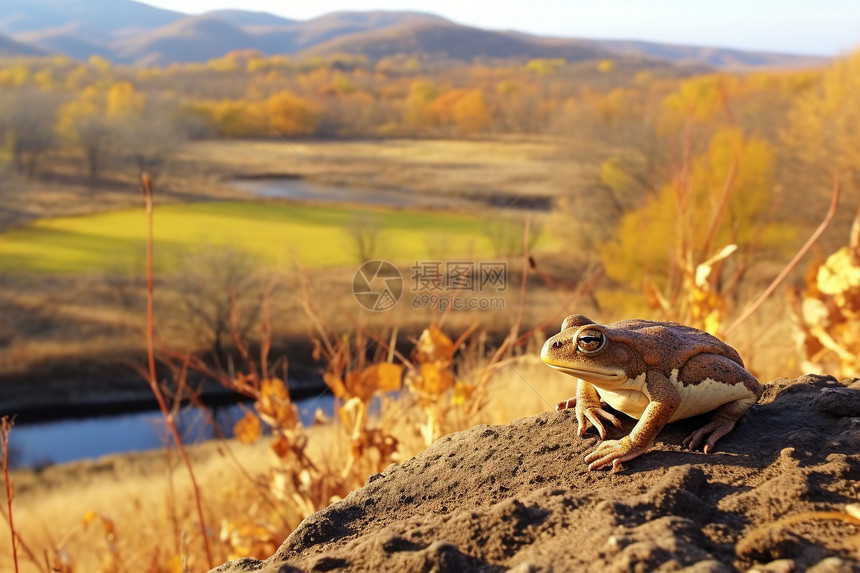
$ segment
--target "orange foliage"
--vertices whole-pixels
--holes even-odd
[[[265,116],[270,126],[280,134],[286,136],[314,134],[322,114],[320,108],[316,105],[287,91],[283,91],[270,97],[263,106]]]
[[[491,118],[486,101],[483,94],[480,90],[471,90],[466,94],[455,102],[453,106],[453,114],[455,123],[460,130],[467,133],[472,133],[484,131],[490,124]]]
[[[430,109],[438,124],[445,125],[454,125],[461,131],[467,133],[473,133],[485,130],[491,122],[491,118],[487,103],[482,91],[474,90],[452,89],[435,98],[430,105]]]

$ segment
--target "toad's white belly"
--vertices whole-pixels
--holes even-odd
[[[593,381],[591,383],[597,391],[603,401],[616,410],[620,411],[636,419],[640,419],[645,409],[649,403],[649,397],[641,390],[645,388],[646,374],[644,373],[633,379],[627,378],[624,382],[615,385],[611,388],[603,388]]]
[[[702,414],[711,411],[724,404],[741,399],[756,401],[756,396],[740,381],[734,384],[729,384],[708,378],[695,384],[685,385],[678,380],[678,370],[673,370],[669,379],[681,395],[680,406],[669,421],[674,421]],[[650,401],[645,383],[646,373],[634,379],[630,379],[610,390],[594,385],[603,401],[612,407],[636,419],[640,419]]]

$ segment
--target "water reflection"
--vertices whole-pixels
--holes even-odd
[[[305,202],[341,203],[345,201],[367,204],[394,207],[413,207],[426,202],[417,195],[390,191],[361,190],[348,188],[331,188],[327,186],[296,178],[258,178],[254,179],[239,179],[232,181],[232,186],[260,197],[286,199]]]
[[[168,433],[160,413],[153,411],[107,416],[16,425],[10,435],[10,460],[13,467],[35,467],[84,459],[97,458],[106,454],[148,450],[163,447],[168,441]],[[192,444],[216,437],[216,431],[201,411],[195,408],[186,408],[181,413],[177,424],[185,444]],[[296,401],[303,424],[310,425],[317,407],[331,417],[333,410],[333,398],[329,394]],[[233,426],[246,412],[239,404],[212,409],[217,423],[230,437]]]

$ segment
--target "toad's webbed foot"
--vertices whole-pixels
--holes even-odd
[[[755,402],[751,400],[737,400],[723,405],[716,409],[710,422],[684,439],[682,443],[686,448],[695,449],[707,437],[703,449],[704,453],[710,453],[715,447],[716,442],[731,431],[747,410]]]
[[[582,407],[575,396],[559,403],[555,406],[556,411],[560,411],[574,408],[578,424],[578,435],[581,436],[592,426],[596,428],[601,439],[606,440],[606,431],[603,424],[603,420],[608,421],[617,428],[621,428],[621,423],[619,419],[611,413],[603,409],[602,404],[598,401],[596,406],[591,403]]]
[[[592,452],[585,457],[585,462],[589,464],[589,470],[597,470],[612,463],[612,473],[622,470],[621,463],[637,457],[647,451],[649,447],[635,446],[628,435],[620,440],[609,440],[602,443]]]

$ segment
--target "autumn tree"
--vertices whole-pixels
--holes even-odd
[[[143,114],[129,119],[125,124],[120,133],[123,150],[134,162],[139,172],[148,172],[153,179],[162,172],[172,152],[186,139],[186,135],[170,115],[170,109],[155,107]]]
[[[383,246],[380,242],[381,237],[380,232],[382,228],[380,221],[373,217],[362,216],[353,218],[350,222],[346,229],[347,234],[351,252],[355,258],[356,263],[360,265],[378,258]]]
[[[58,129],[66,139],[80,148],[85,158],[89,177],[95,181],[112,157],[126,153],[132,157],[140,171],[147,170],[154,176],[162,166],[170,150],[181,138],[181,134],[168,117],[166,106],[150,99],[128,82],[121,82],[110,85],[105,91],[91,86],[86,89],[74,100],[64,105],[59,114]]]
[[[217,361],[225,359],[225,352],[232,330],[244,338],[257,321],[261,305],[262,281],[255,270],[256,266],[251,254],[228,246],[219,246],[186,253],[182,260],[182,272],[174,274],[168,285],[177,295],[177,305],[169,310],[168,323],[184,337],[209,347]]]
[[[262,106],[262,110],[269,126],[282,136],[306,135],[313,134],[316,130],[322,114],[322,110],[312,102],[299,97],[288,91],[283,91],[268,98]]]
[[[614,238],[601,249],[601,258],[608,275],[620,284],[637,285],[652,308],[666,316],[713,332],[719,327],[727,309],[728,297],[749,268],[756,252],[772,250],[793,236],[788,229],[770,221],[766,217],[773,203],[773,152],[769,143],[757,137],[745,135],[739,128],[723,127],[712,136],[706,151],[680,166],[674,178],[663,185],[640,207],[630,211],[621,218]],[[731,255],[731,272],[725,272],[724,260]]]
[[[108,117],[121,122],[121,121],[141,115],[145,109],[146,105],[146,99],[145,95],[136,90],[134,86],[128,82],[122,82],[110,86],[105,95],[105,99],[106,107],[105,111]]]
[[[35,175],[40,160],[56,143],[56,137],[53,127],[57,106],[57,98],[40,91],[29,89],[22,89],[0,93],[0,140],[4,140],[10,149],[16,170],[29,176]]]
[[[157,177],[163,169],[170,155],[187,136],[188,123],[179,112],[180,106],[176,98],[159,94],[145,96],[133,88],[130,84],[119,84],[112,87],[107,93],[108,111],[107,116],[115,125],[118,135],[117,145],[122,154],[133,161],[139,172],[148,172],[151,178]]]
[[[439,89],[431,82],[424,80],[415,80],[411,84],[403,105],[403,119],[405,124],[410,128],[420,133],[425,131],[433,124],[434,120],[433,114],[430,106],[433,101],[439,94]]]
[[[529,61],[526,65],[527,70],[532,73],[539,76],[552,75],[556,73],[565,66],[566,62],[564,58],[555,58],[551,59],[534,59]]]
[[[30,80],[32,76],[32,71],[28,66],[22,63],[19,63],[14,65],[0,69],[0,87],[9,88],[17,88],[24,87]]]
[[[475,133],[485,131],[491,123],[491,117],[486,100],[482,91],[477,90],[470,90],[455,102],[452,109],[454,121],[460,131],[466,133]]]
[[[316,133],[323,114],[322,108],[315,103],[287,91],[281,91],[264,100],[255,102],[243,100],[202,101],[188,106],[188,110],[200,117],[207,118],[216,132],[223,135],[236,137],[251,136],[267,136],[280,135],[284,136],[309,135]]]
[[[91,180],[96,180],[113,152],[118,136],[116,126],[105,113],[106,102],[104,94],[99,92],[95,87],[86,88],[76,99],[65,104],[59,111],[58,130],[68,141],[80,148],[85,158],[88,175]]]
[[[575,147],[579,165],[569,174],[577,176],[578,185],[569,185],[562,179],[558,184],[572,187],[569,192],[560,193],[556,201],[557,209],[552,223],[553,233],[578,246],[570,255],[571,263],[586,266],[594,264],[600,249],[615,238],[617,225],[625,214],[639,207],[671,178],[676,165],[673,161],[678,131],[662,133],[659,128],[664,105],[662,94],[640,93],[626,89],[617,89],[604,93],[584,88],[578,98],[567,98],[554,120],[553,129],[568,137],[578,137],[580,133],[587,133],[586,144]],[[559,165],[556,170],[563,174],[564,165]]]
[[[857,135],[860,131],[860,50],[845,58],[836,60],[813,87],[797,99],[795,107],[790,113],[788,127],[784,133],[784,140],[804,166],[804,170],[813,172],[819,181],[831,179],[835,170],[844,183],[853,182],[860,186],[860,140]]]
[[[491,116],[486,99],[482,91],[475,89],[469,90],[457,88],[444,92],[433,100],[430,106],[430,110],[436,122],[441,125],[451,125],[456,126],[458,130],[464,133],[474,133],[486,130],[491,122]]]
[[[213,101],[209,100],[193,101],[185,107],[186,118],[202,120],[213,133],[221,136],[232,137],[261,134],[266,126],[259,112],[255,113],[250,110],[247,102],[234,100]]]

